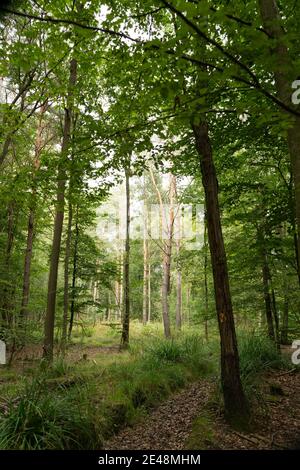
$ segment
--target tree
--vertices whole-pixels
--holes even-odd
[[[53,357],[54,328],[55,320],[55,310],[57,283],[58,267],[64,216],[65,189],[66,185],[66,164],[71,138],[71,129],[74,88],[76,84],[77,74],[77,60],[73,58],[70,63],[69,80],[69,86],[67,100],[67,104],[64,115],[64,123],[63,136],[61,148],[61,159],[59,163],[58,172],[56,211],[55,217],[52,248],[51,255],[48,286],[47,308],[45,321],[44,352],[44,356],[48,361],[52,361]]]
[[[209,137],[207,123],[203,121],[199,123],[194,121],[192,124],[196,144],[200,159],[200,163],[203,185],[205,193],[205,202],[207,213],[207,226],[214,281],[216,306],[220,336],[221,344],[221,376],[224,399],[225,411],[227,418],[231,421],[247,421],[249,417],[249,410],[240,379],[239,360],[233,314],[226,257],[221,225],[220,213],[218,199],[218,183],[212,155],[212,150]]]
[[[258,0],[261,15],[265,30],[267,31],[270,42],[270,52],[273,59],[273,67],[275,84],[278,95],[281,101],[291,108],[298,109],[291,101],[291,85],[298,75],[290,53],[286,44],[285,35],[276,0]],[[295,196],[295,213],[297,224],[297,247],[298,255],[300,252],[300,116],[293,116],[287,132],[287,139],[291,162]]]
[[[124,286],[123,290],[124,294],[124,305],[122,323],[121,348],[127,348],[129,343],[129,337],[130,315],[130,276],[129,272],[130,264],[130,169],[129,165],[125,167],[125,174],[126,196],[126,228],[125,241],[124,264],[124,274],[123,278]]]

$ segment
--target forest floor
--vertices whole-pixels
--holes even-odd
[[[254,419],[252,431],[247,433],[233,430],[225,421],[219,407],[214,405],[214,397],[216,392],[214,382],[210,380],[202,380],[189,386],[183,390],[174,394],[161,404],[142,422],[122,430],[105,444],[105,450],[119,449],[123,450],[127,449],[160,450],[209,449],[300,449],[300,373],[293,370],[284,372],[272,371],[263,374],[261,389],[256,399],[260,406],[253,409]]]
[[[64,357],[57,353],[51,369],[45,369],[42,360],[42,344],[40,340],[15,352],[12,363],[1,368],[0,385],[0,428],[2,419],[4,430],[11,413],[13,426],[11,444],[2,443],[3,448],[11,448],[22,431],[18,431],[13,419],[19,420],[18,413],[24,409],[31,413],[32,393],[36,399],[36,408],[46,422],[52,423],[51,410],[59,410],[64,417],[64,402],[69,410],[76,404],[79,418],[83,411],[86,418],[83,428],[94,430],[92,441],[85,444],[86,448],[129,450],[136,449],[153,450],[216,449],[289,449],[300,448],[300,370],[294,368],[290,360],[291,348],[283,349],[281,357],[273,345],[259,336],[249,334],[240,336],[240,356],[242,378],[247,395],[251,400],[253,420],[250,433],[235,430],[226,423],[222,411],[222,396],[219,383],[219,355],[217,334],[212,332],[208,343],[187,329],[170,342],[162,339],[161,325],[154,324],[145,327],[133,322],[130,349],[119,351],[119,331],[113,326],[100,324],[92,335],[83,337],[80,330],[75,330],[73,341],[69,346]],[[44,441],[37,448],[48,448]],[[74,421],[74,431],[77,437],[76,417]],[[79,435],[79,447],[84,436]],[[39,429],[32,428],[39,435]],[[48,431],[51,438],[51,425]]]

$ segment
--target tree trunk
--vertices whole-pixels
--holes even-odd
[[[40,158],[44,143],[43,134],[44,127],[43,124],[43,117],[48,107],[47,102],[41,107],[35,143],[35,149],[33,173],[33,181],[31,195],[31,202],[29,211],[27,235],[26,248],[24,263],[22,297],[20,315],[21,320],[26,319],[28,315],[28,307],[30,292],[30,281],[33,246],[35,226],[36,196],[35,180],[40,166]]]
[[[58,267],[59,261],[64,214],[65,193],[66,181],[66,169],[67,155],[71,138],[71,123],[73,94],[73,90],[76,83],[77,73],[77,61],[73,58],[70,63],[69,87],[67,101],[67,107],[65,108],[63,136],[61,152],[61,158],[58,170],[58,182],[56,208],[53,239],[50,262],[50,266],[48,286],[47,309],[46,313],[44,335],[44,356],[48,361],[52,361],[53,357],[54,332],[57,288]]]
[[[179,259],[177,261],[177,278],[176,301],[176,328],[181,331],[182,321],[182,276]],[[181,241],[181,213],[179,207],[179,212],[176,218],[177,222],[176,227],[176,239],[177,259],[180,255]],[[176,178],[175,183],[176,185]]]
[[[157,194],[160,207],[160,224],[162,229],[162,233],[163,267],[163,277],[161,290],[162,300],[162,315],[164,330],[164,334],[166,338],[170,338],[171,334],[169,308],[169,299],[168,299],[170,287],[170,270],[171,266],[172,244],[173,233],[174,215],[174,211],[170,210],[169,217],[169,221],[167,221],[167,217],[164,213],[164,207],[162,197],[157,184],[151,167],[149,167],[149,172],[155,189]],[[173,188],[172,177],[171,175],[170,186],[170,199],[172,198]],[[166,238],[164,235],[164,229],[166,229]],[[164,242],[164,238],[167,240]]]
[[[121,348],[127,348],[129,344],[129,337],[130,315],[130,280],[129,276],[130,260],[130,175],[130,171],[127,167],[125,170],[126,200],[126,237],[125,242],[124,265],[124,309],[122,321]]]
[[[206,211],[205,209],[204,222],[204,286],[205,308],[205,316],[204,320],[205,338],[207,342],[208,340],[208,313],[209,309],[208,304],[208,268],[208,253],[207,232],[207,218]]]
[[[271,55],[275,58],[274,65],[274,74],[275,84],[279,98],[288,106],[294,106],[291,102],[292,86],[292,82],[297,78],[299,73],[288,50],[286,43],[285,33],[281,24],[281,20],[276,0],[258,0],[259,7],[264,27],[270,37],[275,40],[270,50]],[[297,226],[296,238],[297,244],[297,253],[300,254],[300,117],[294,117],[292,125],[288,130],[288,134],[287,139],[291,163],[295,197],[295,214]],[[298,262],[298,276],[300,280],[299,264]]]
[[[76,289],[77,272],[78,258],[78,254],[79,232],[78,209],[78,205],[76,209],[75,228],[75,238],[74,242],[73,261],[72,280],[71,291],[72,295],[70,309],[70,316],[68,334],[68,341],[70,341],[71,336],[72,332],[75,314]]]
[[[15,201],[13,200],[9,202],[7,210],[7,239],[5,253],[3,262],[4,272],[6,277],[1,297],[0,296],[1,315],[6,328],[7,327],[11,326],[12,318],[12,312],[13,308],[12,303],[13,293],[14,289],[12,280],[10,276],[11,268],[11,258],[13,250],[13,246],[15,238],[15,227],[16,223],[15,206]]]
[[[182,317],[181,313],[182,309],[182,275],[180,271],[178,271],[177,274],[177,287],[176,306],[176,328],[179,330],[181,330],[182,322]]]
[[[143,284],[143,323],[145,326],[149,320],[149,251],[148,228],[148,211],[145,203],[144,220],[144,229],[143,252],[144,263]]]
[[[288,341],[288,327],[289,307],[289,303],[288,296],[285,292],[284,298],[283,313],[282,317],[281,336],[281,344],[285,345],[289,344]]]
[[[62,345],[62,349],[64,349],[66,344],[67,338],[68,315],[69,311],[69,267],[71,252],[72,228],[73,212],[72,207],[72,203],[69,198],[68,224],[65,250],[64,271],[64,306],[63,313],[62,336],[61,341]]]
[[[245,397],[240,378],[239,359],[230,290],[226,256],[222,232],[220,213],[218,198],[218,183],[216,174],[208,131],[208,126],[206,122],[195,123],[195,121],[192,125],[196,143],[196,148],[199,154],[202,179],[205,195],[205,202],[207,213],[207,224],[209,245],[210,249],[213,273],[216,306],[220,336],[221,348],[221,377],[226,418],[233,423],[247,423],[249,418],[249,409],[247,401]]]
[[[270,290],[270,272],[268,263],[267,256],[265,249],[263,247],[262,252],[262,270],[263,286],[264,294],[265,308],[267,325],[268,331],[268,335],[271,340],[275,341],[275,333],[273,320],[272,309],[272,302]]]
[[[30,291],[30,279],[31,269],[32,255],[34,235],[34,225],[35,227],[34,216],[35,212],[33,207],[31,207],[29,216],[28,221],[27,237],[25,257],[24,263],[23,282],[22,297],[20,313],[20,319],[22,320],[28,318],[28,307]]]
[[[279,328],[279,318],[278,314],[277,307],[275,292],[274,288],[272,288],[272,311],[274,320],[275,332],[275,336],[277,347],[279,348],[280,341]]]
[[[186,298],[187,305],[186,316],[185,321],[189,326],[190,321],[191,307],[190,308],[191,294],[191,287],[189,284],[187,287]]]
[[[163,272],[162,295],[162,307],[164,330],[164,334],[167,339],[171,337],[170,319],[169,306],[169,298],[171,282],[170,281],[171,271],[172,249],[173,238],[174,222],[174,207],[173,207],[175,191],[175,178],[172,174],[170,177],[170,186],[169,190],[170,198],[170,203],[169,220],[167,220],[167,213],[163,219],[163,227],[165,224],[166,239],[163,245]]]

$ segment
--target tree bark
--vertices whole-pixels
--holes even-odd
[[[164,217],[164,207],[162,197],[154,176],[152,169],[149,166],[149,171],[158,199],[160,207],[160,224],[163,232],[166,227],[166,240],[164,243],[164,232],[162,235],[163,264],[163,275],[161,291],[162,299],[162,315],[164,330],[164,334],[167,339],[171,337],[170,319],[169,310],[169,299],[168,299],[170,287],[170,274],[171,262],[172,248],[173,228],[174,220],[172,220],[172,216],[174,219],[174,212],[170,211],[169,216],[169,221],[167,221],[167,216]],[[172,180],[170,180],[170,198],[172,197],[171,194],[173,190],[172,187]]]
[[[177,261],[177,277],[176,300],[176,328],[181,331],[182,323],[182,276],[179,259]],[[181,243],[181,217],[180,206],[178,211],[177,209],[177,217],[175,218],[177,222],[176,225],[176,241],[177,259],[180,255]],[[175,180],[175,186],[176,184],[176,178]],[[176,192],[176,185],[175,190]]]
[[[77,273],[78,259],[78,254],[79,232],[78,209],[78,205],[76,209],[75,224],[75,230],[73,258],[72,282],[71,289],[72,296],[71,300],[70,311],[70,316],[68,334],[68,341],[70,341],[71,336],[72,332],[75,314],[76,290]]]
[[[166,233],[166,239],[163,245],[163,272],[162,295],[162,309],[164,329],[165,338],[169,339],[171,336],[170,320],[169,303],[170,285],[171,285],[170,279],[171,273],[172,249],[173,240],[174,220],[174,207],[173,207],[175,191],[175,178],[172,174],[170,177],[170,182],[169,195],[170,201],[169,220],[167,220],[167,214],[165,214],[163,225],[165,225]]]
[[[149,266],[148,283],[148,321],[150,324],[151,318],[151,271],[150,256],[149,258]]]
[[[59,261],[64,214],[65,195],[66,179],[67,179],[66,170],[67,155],[71,138],[71,121],[73,102],[73,90],[76,83],[77,73],[77,61],[73,58],[70,63],[69,84],[68,94],[64,117],[64,126],[61,153],[61,158],[58,170],[58,181],[56,207],[52,248],[51,252],[47,302],[47,307],[44,332],[44,358],[51,362],[53,358],[54,332],[57,288],[58,267]]]
[[[187,286],[186,297],[187,308],[186,313],[186,318],[184,318],[185,323],[190,324],[191,309],[190,305],[191,299],[191,286],[189,285]]]
[[[281,344],[286,345],[288,344],[288,329],[289,309],[289,302],[287,293],[285,293],[284,298],[283,313],[282,317],[281,336]]]
[[[71,200],[69,198],[68,222],[66,242],[65,248],[64,271],[64,308],[63,312],[62,335],[61,341],[62,345],[62,349],[64,349],[66,344],[67,338],[68,315],[69,311],[69,268],[71,252],[72,230],[73,213],[72,204]]]
[[[265,249],[263,246],[262,251],[262,269],[263,287],[265,307],[266,318],[269,338],[273,341],[275,341],[275,333],[273,320],[272,307],[272,300],[270,290],[270,279],[271,281],[270,271],[268,263],[267,254]]]
[[[15,208],[16,204],[14,200],[11,200],[8,205],[7,212],[7,239],[6,246],[3,263],[4,271],[6,276],[4,286],[0,297],[1,315],[5,325],[5,327],[10,327],[12,322],[12,312],[13,308],[12,304],[13,292],[14,290],[12,281],[10,277],[11,267],[11,258],[13,250],[13,246],[15,238],[15,230],[16,220]]]
[[[205,308],[205,316],[204,320],[205,338],[207,342],[208,340],[208,313],[209,309],[208,304],[208,253],[207,232],[207,218],[206,211],[205,209],[204,222],[204,286]]]
[[[130,171],[128,167],[125,170],[126,202],[126,235],[125,242],[124,265],[124,309],[122,321],[121,348],[127,348],[129,344],[129,338],[130,316],[130,276],[129,272],[130,264]]]
[[[43,116],[47,109],[47,102],[41,107],[35,143],[35,150],[33,170],[33,180],[31,194],[31,202],[29,210],[26,247],[24,263],[22,297],[20,315],[21,320],[27,319],[28,313],[28,306],[30,294],[30,283],[31,267],[33,250],[33,246],[35,227],[36,197],[36,189],[35,180],[40,167],[40,158],[44,143],[43,133],[44,129],[43,122]]]
[[[20,313],[20,319],[23,320],[28,317],[28,307],[30,291],[30,280],[31,268],[33,245],[34,236],[35,218],[34,216],[35,212],[33,206],[32,208],[31,206],[28,221],[27,236],[25,258],[24,263],[23,282],[22,297]]]
[[[212,264],[217,314],[221,346],[221,377],[224,400],[225,415],[228,420],[233,423],[247,423],[249,418],[249,409],[247,401],[245,397],[240,378],[239,359],[230,290],[227,263],[221,224],[220,212],[218,198],[218,183],[214,164],[212,151],[208,131],[208,124],[204,121],[197,123],[194,121],[192,125],[196,146],[200,159],[200,165],[203,185],[205,193],[205,202],[207,213],[207,221],[208,237]]]
[[[280,342],[279,325],[279,318],[278,314],[277,307],[275,292],[274,288],[272,286],[271,292],[272,290],[272,311],[274,320],[275,332],[275,338],[278,349],[279,347]]]
[[[149,251],[148,228],[148,212],[145,202],[144,205],[145,208],[144,213],[144,228],[143,251],[144,268],[143,277],[143,323],[145,326],[149,320],[149,268],[150,270],[149,263]]]
[[[181,330],[182,324],[182,317],[181,313],[182,309],[182,276],[181,271],[178,271],[177,274],[177,287],[176,306],[176,328],[179,330]]]

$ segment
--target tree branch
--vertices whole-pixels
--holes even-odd
[[[213,46],[217,49],[226,57],[232,62],[237,65],[243,70],[251,77],[253,81],[250,81],[240,76],[232,75],[232,78],[238,81],[246,84],[253,88],[257,89],[259,91],[276,104],[286,111],[300,118],[300,112],[297,111],[290,107],[263,88],[255,74],[251,71],[249,67],[243,63],[232,54],[226,50],[223,46],[213,39],[208,36],[196,25],[189,19],[185,15],[166,0],[161,0],[164,5],[169,8],[170,11],[174,13],[180,18],[203,39],[208,43]],[[224,67],[218,67],[218,71],[224,71]]]
[[[60,18],[55,18],[48,16],[43,17],[27,13],[17,11],[6,8],[0,7],[0,11],[1,11],[17,16],[36,20],[44,22],[48,22],[56,24],[63,24],[76,26],[85,29],[93,31],[100,32],[125,39],[135,42],[139,43],[141,40],[130,37],[126,34],[106,28],[102,28],[94,26],[86,25],[82,23],[72,20]]]

